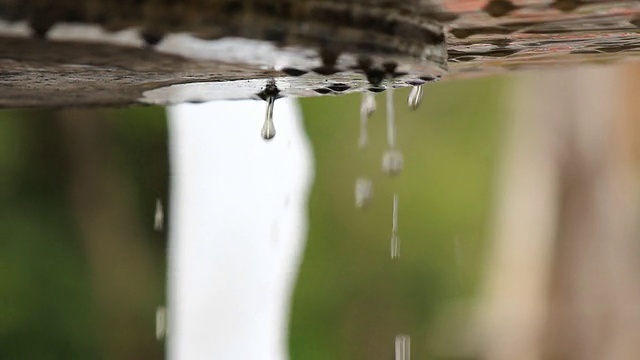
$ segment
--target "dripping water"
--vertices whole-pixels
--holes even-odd
[[[275,129],[273,121],[273,113],[274,105],[276,97],[275,95],[267,95],[266,99],[267,103],[267,107],[266,112],[264,123],[261,131],[261,135],[263,139],[268,140],[272,139],[275,135]]]
[[[361,148],[366,146],[368,141],[367,130],[367,125],[368,119],[372,116],[376,109],[375,94],[367,92],[363,92],[361,105],[360,112],[360,130],[359,145]]]
[[[410,335],[397,335],[395,341],[395,360],[410,360]]]
[[[276,132],[273,120],[273,113],[275,101],[278,97],[280,91],[276,85],[275,79],[268,79],[266,85],[262,91],[256,94],[256,96],[263,100],[267,102],[267,106],[266,111],[264,122],[261,131],[261,135],[264,140],[269,140],[275,137]]]
[[[394,194],[393,198],[392,219],[392,223],[391,246],[391,259],[400,257],[400,239],[398,235],[398,195]]]
[[[370,204],[372,200],[373,196],[373,184],[371,179],[363,177],[359,177],[361,178],[356,179],[355,186],[355,204],[357,208],[362,208]]]
[[[164,227],[164,212],[162,203],[160,199],[159,198],[157,199],[156,200],[154,218],[154,230],[157,231],[162,231]]]
[[[419,86],[414,86],[411,90],[408,99],[408,105],[411,110],[416,110],[419,106],[422,100],[423,94],[423,85],[417,85]]]
[[[388,150],[383,155],[382,164],[382,168],[385,173],[391,175],[397,175],[402,171],[403,165],[403,156],[401,152],[396,149],[396,139],[395,116],[393,101],[393,90],[389,89],[386,94],[387,110],[387,138]]]

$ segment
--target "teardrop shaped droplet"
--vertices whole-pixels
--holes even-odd
[[[400,239],[398,235],[398,195],[394,194],[393,200],[392,217],[392,223],[391,246],[391,259],[400,257]]]
[[[360,111],[360,128],[359,147],[365,147],[368,141],[367,128],[368,119],[372,116],[376,109],[375,94],[366,92],[362,94],[362,99]]]
[[[403,154],[399,150],[391,149],[386,151],[383,155],[382,164],[382,171],[388,175],[398,175],[402,172],[403,166]]]
[[[356,179],[355,186],[355,204],[357,208],[363,208],[371,203],[373,196],[373,183],[370,178],[361,177]]]
[[[275,96],[268,96],[266,100],[267,104],[266,114],[263,126],[261,131],[261,135],[263,139],[268,140],[273,139],[276,133],[273,121],[273,112],[275,100]]]
[[[410,335],[397,335],[395,341],[395,360],[410,360]]]
[[[411,110],[416,110],[419,106],[422,100],[423,96],[423,85],[417,85],[419,86],[414,86],[411,90],[408,99],[408,105]]]

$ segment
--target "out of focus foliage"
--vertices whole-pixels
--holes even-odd
[[[51,111],[0,111],[0,359],[145,359],[162,358],[162,345],[155,340],[154,330],[155,307],[164,303],[165,259],[165,237],[151,229],[155,199],[167,196],[168,172],[166,123],[163,110],[158,108],[119,110],[86,110],[92,118],[73,118],[79,113]],[[83,158],[112,175],[118,174],[123,192],[132,194],[125,204],[131,211],[124,214],[110,204],[100,201],[91,205],[104,210],[111,228],[90,230],[96,223],[87,224],[86,214],[80,214],[74,206],[77,167],[81,166],[71,153],[78,134],[67,130],[71,127],[94,130],[99,140]],[[153,275],[144,283],[134,283],[135,276],[116,280],[117,275],[140,268],[129,251],[131,247],[145,250],[145,271]],[[104,233],[107,240],[117,234],[136,234],[122,247],[104,251],[96,251],[95,241],[103,241],[87,235],[97,231]],[[137,294],[116,291],[109,299],[104,297],[105,283],[122,283],[121,289],[135,289]],[[97,187],[96,194],[77,201],[111,198],[119,194],[104,193],[105,187]],[[88,184],[100,179],[85,178]]]

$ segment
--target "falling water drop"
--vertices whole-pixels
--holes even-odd
[[[394,194],[393,198],[392,219],[392,223],[391,246],[391,259],[400,257],[400,239],[398,235],[398,195]]]
[[[417,85],[412,88],[409,95],[408,100],[408,104],[411,110],[416,110],[419,106],[421,102],[423,95],[423,85]]]
[[[365,92],[362,95],[362,99],[360,111],[360,128],[359,147],[365,147],[367,143],[368,139],[367,132],[367,125],[368,119],[372,116],[376,109],[375,95],[373,93]]]
[[[154,230],[157,231],[162,231],[164,226],[164,212],[162,203],[159,197],[156,201],[154,219]]]
[[[168,331],[167,312],[167,308],[163,306],[159,306],[156,310],[156,339],[159,340],[163,339],[167,335]]]
[[[275,135],[275,129],[273,121],[273,110],[276,97],[273,95],[269,95],[266,99],[267,103],[267,107],[266,114],[263,126],[261,131],[261,135],[263,139],[268,140],[272,139]]]
[[[373,196],[373,185],[372,180],[368,178],[361,177],[356,179],[355,186],[355,203],[357,208],[362,208],[370,204],[372,200]]]
[[[395,360],[410,360],[410,335],[397,335],[395,341]]]

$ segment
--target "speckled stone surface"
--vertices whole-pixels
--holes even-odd
[[[538,0],[404,0],[185,0],[181,1],[161,0],[0,0],[0,107],[81,106],[101,105],[164,104],[189,101],[198,102],[222,99],[258,98],[268,79],[274,79],[282,96],[337,95],[357,91],[381,92],[390,87],[411,86],[446,78],[580,62],[605,62],[635,56],[639,47],[640,6],[638,1]]]

